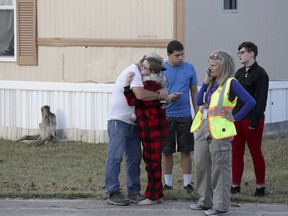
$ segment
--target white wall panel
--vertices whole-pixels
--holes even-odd
[[[58,131],[61,135],[65,134],[68,140],[99,143],[108,141],[107,134],[107,113],[111,98],[112,90],[114,84],[87,84],[30,82],[4,81],[0,81],[0,137],[13,140],[19,138],[24,135],[31,134],[37,134],[41,120],[41,112],[40,110],[43,105],[49,105],[52,112],[56,114],[57,120],[57,127]],[[270,82],[269,95],[268,94],[265,124],[288,121],[288,82]]]
[[[269,89],[268,93],[267,104],[265,114],[265,123],[270,122],[272,122],[271,117],[272,117],[271,102],[272,98],[271,100],[271,92],[274,90]]]
[[[106,129],[108,104],[108,98],[112,91],[113,84],[80,84],[58,83],[15,82],[11,81],[1,81],[0,84],[0,137],[11,139],[16,139],[28,133],[37,134],[41,120],[41,107],[44,105],[49,105],[52,112],[56,114],[57,120],[57,128],[60,132],[65,131],[68,140],[82,141],[87,142],[107,142],[107,133]]]
[[[288,91],[287,90],[279,89],[273,89],[275,90],[271,90],[271,102],[270,106],[272,115],[271,116],[271,122],[279,122],[284,120],[287,119],[287,111],[288,113],[287,104],[288,106],[287,99],[286,101]],[[281,112],[279,111],[282,110]]]

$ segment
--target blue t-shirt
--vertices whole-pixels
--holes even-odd
[[[167,77],[167,81],[166,86],[168,90],[168,94],[175,92],[182,92],[182,96],[178,99],[173,101],[167,105],[166,110],[166,116],[171,117],[184,117],[191,116],[190,97],[190,89],[191,85],[197,85],[198,81],[197,75],[193,65],[186,62],[181,62],[180,65],[172,66],[166,61],[164,65],[167,70],[161,72]]]

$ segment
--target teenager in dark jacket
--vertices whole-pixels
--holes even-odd
[[[234,194],[240,193],[241,181],[244,168],[244,160],[243,160],[245,149],[245,144],[246,142],[253,160],[254,170],[256,178],[256,189],[254,195],[257,196],[265,196],[265,161],[263,156],[261,147],[265,116],[264,115],[268,93],[269,86],[269,78],[265,70],[261,67],[260,67],[256,61],[258,50],[257,46],[251,42],[242,42],[238,48],[238,54],[240,62],[244,66],[237,71],[235,77],[244,88],[256,101],[256,106],[240,121],[235,123],[237,134],[232,142],[232,184],[231,193]],[[234,115],[242,108],[243,104],[242,100],[238,100],[233,112]]]

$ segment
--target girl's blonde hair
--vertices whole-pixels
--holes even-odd
[[[159,59],[152,57],[146,57],[146,59],[144,60],[148,61],[148,62],[150,66],[150,70],[157,74],[161,72],[159,71],[162,71],[163,67],[162,65],[162,61]]]

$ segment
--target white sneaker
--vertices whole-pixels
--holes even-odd
[[[216,216],[219,215],[227,215],[231,213],[229,212],[220,211],[213,209],[211,209],[206,211],[203,213],[207,216],[213,215],[211,216],[216,215]]]
[[[191,204],[190,207],[192,210],[205,210],[212,209],[210,207],[206,207],[196,204]]]

